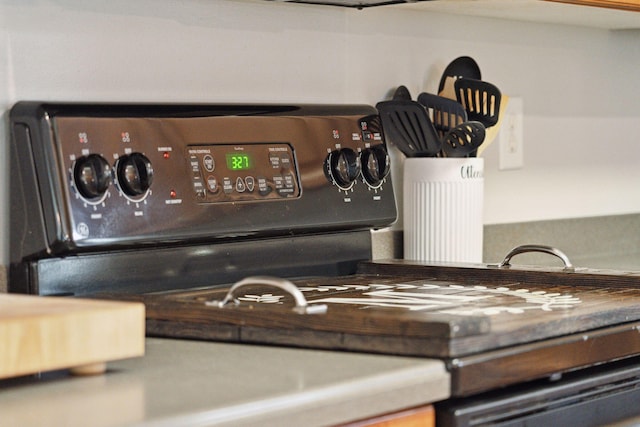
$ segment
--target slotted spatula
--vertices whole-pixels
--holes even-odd
[[[457,101],[465,108],[469,120],[481,122],[486,128],[493,126],[498,123],[501,99],[501,91],[494,85],[484,81],[467,78],[459,78],[454,83]]]
[[[468,121],[457,126],[452,129],[444,136],[442,144],[442,150],[446,157],[465,157],[472,156],[483,142],[485,138],[486,133],[484,125],[480,122],[474,121]]]
[[[442,144],[431,121],[425,108],[416,101],[400,100],[378,102],[377,106],[385,135],[408,157],[433,157],[440,152]]]
[[[428,112],[434,126],[438,132],[441,139],[450,130],[458,125],[467,121],[467,115],[465,109],[459,102],[433,94],[424,92],[418,96],[418,102],[424,106]]]

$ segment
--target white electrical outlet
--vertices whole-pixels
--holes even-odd
[[[499,140],[499,170],[519,169],[523,167],[524,162],[523,141],[524,137],[523,126],[523,102],[522,98],[512,96],[509,100],[498,136]]]

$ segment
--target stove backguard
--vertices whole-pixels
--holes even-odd
[[[354,271],[356,262],[370,257],[370,229],[391,224],[397,215],[389,171],[389,162],[376,109],[368,106],[346,105],[164,105],[91,105],[20,102],[11,111],[10,291],[43,294],[88,294],[98,292],[144,292],[225,283],[255,272],[290,277],[311,274],[347,274]]]

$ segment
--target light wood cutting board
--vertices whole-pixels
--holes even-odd
[[[71,369],[74,374],[92,374],[104,372],[108,361],[141,356],[144,354],[145,320],[145,309],[142,303],[78,299],[66,297],[48,297],[12,294],[0,294],[0,379],[60,369]]]

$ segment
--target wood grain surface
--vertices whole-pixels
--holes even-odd
[[[435,426],[435,412],[433,406],[428,405],[426,406],[418,407],[383,415],[365,420],[349,423],[338,427],[431,427]]]
[[[524,284],[520,282],[504,283],[458,281],[396,276],[357,275],[340,278],[313,279],[297,283],[310,305],[327,304],[327,312],[320,314],[299,314],[293,311],[293,300],[283,292],[259,286],[246,288],[236,297],[237,303],[222,308],[206,305],[205,301],[222,301],[228,288],[216,288],[143,296],[149,319],[167,322],[162,333],[180,335],[181,328],[189,328],[191,335],[197,335],[199,329],[210,339],[341,348],[419,356],[456,357],[619,324],[640,319],[640,289],[589,285]],[[177,331],[170,330],[173,321]]]
[[[95,374],[104,371],[107,361],[140,356],[144,354],[145,325],[144,320],[144,306],[138,303],[35,296],[8,294],[2,294],[0,298],[0,378],[6,378],[52,370],[72,368],[76,374]]]
[[[257,284],[236,289],[230,303],[221,308],[216,303],[225,299],[230,286],[224,286],[137,296],[146,304],[148,332],[152,335],[226,341],[441,358],[447,362],[452,375],[452,391],[454,395],[464,395],[640,354],[640,275],[633,273],[578,270],[569,272],[561,269],[501,269],[480,265],[422,265],[399,261],[382,263],[364,263],[357,275],[301,279],[293,282],[311,307],[326,305],[326,311],[313,314],[301,314],[295,310],[294,298],[280,289]]]
[[[545,0],[552,2],[563,3],[586,6],[599,7],[623,10],[636,12],[640,11],[640,0]]]

